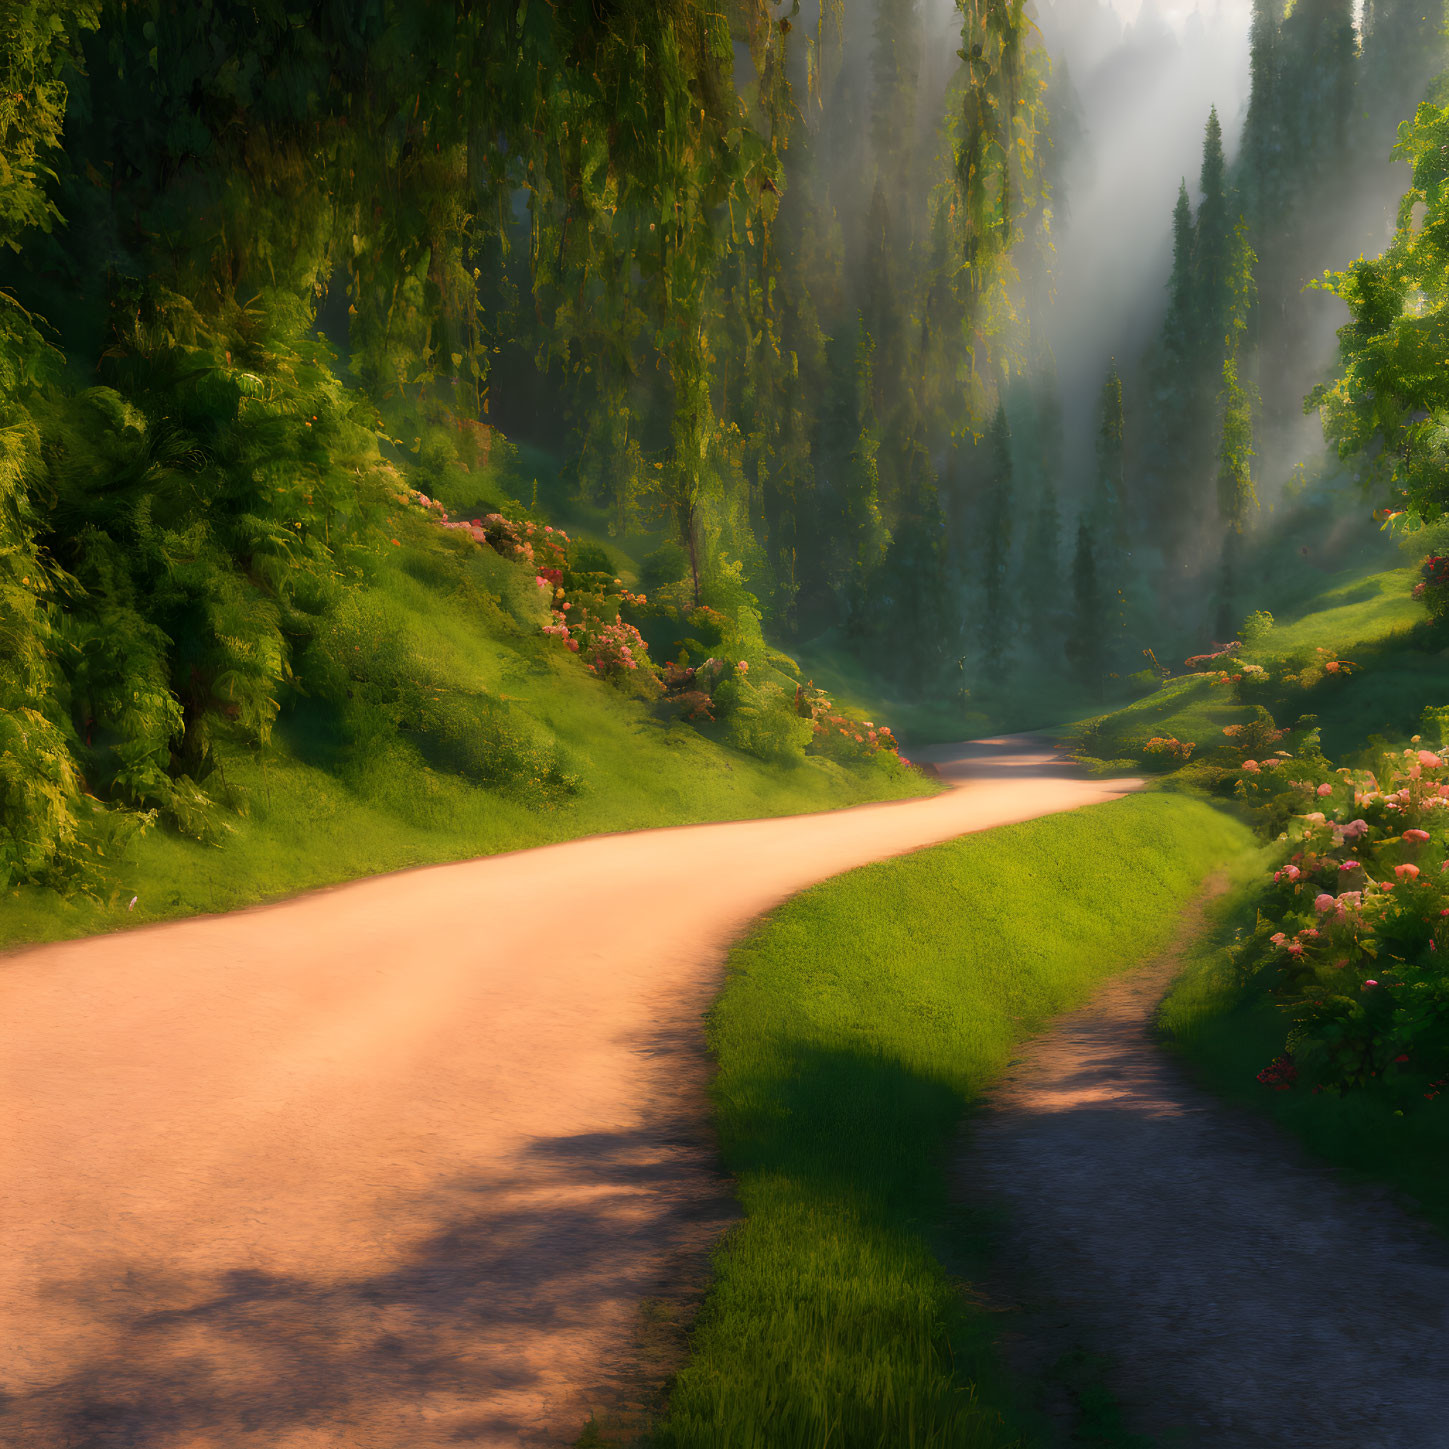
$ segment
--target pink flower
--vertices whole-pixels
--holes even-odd
[[[1439,768],[1442,762],[1439,756],[1435,752],[1420,750],[1417,756],[1419,764],[1425,768]]]
[[[1363,982],[1364,988],[1377,987],[1380,983],[1375,979],[1369,979]]]
[[[1247,760],[1243,762],[1242,768],[1245,773],[1254,774],[1259,773],[1261,768],[1258,762],[1251,760]]]
[[[1332,786],[1327,783],[1319,785],[1316,793],[1320,798],[1328,796],[1332,793]]]
[[[1410,863],[1395,865],[1394,870],[1395,874],[1402,879],[1412,880],[1418,877],[1420,871],[1418,866]]]
[[[1314,907],[1317,912],[1324,913],[1335,908],[1336,899],[1332,894],[1322,893],[1315,898]]]
[[[747,661],[740,660],[737,666],[738,670],[743,673],[748,672],[749,666]]]
[[[1279,931],[1270,937],[1270,943],[1280,947],[1284,946],[1287,938],[1283,932]]]
[[[579,650],[579,644],[577,640],[571,638],[567,640],[567,646],[571,652],[577,653]]]
[[[1421,843],[1426,842],[1430,839],[1429,832],[1416,828],[1407,830],[1403,834],[1403,838],[1407,841],[1415,843]]]
[[[1359,863],[1355,860],[1346,860],[1339,865],[1340,872],[1349,872],[1359,868]]]

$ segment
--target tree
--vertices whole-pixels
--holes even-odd
[[[1104,547],[1115,553],[1125,553],[1127,546],[1124,437],[1123,384],[1114,358],[1100,393],[1095,453],[1096,462],[1091,506],[1095,533]]]
[[[990,681],[1000,683],[1006,676],[1011,639],[1008,581],[1010,569],[1014,510],[1012,440],[1004,405],[999,403],[986,439],[987,472],[983,490],[983,509],[981,567],[982,610],[979,628],[979,644],[984,672]]]
[[[1205,130],[1200,183],[1201,199],[1196,214],[1193,271],[1193,324],[1194,342],[1202,369],[1212,375],[1219,368],[1228,326],[1233,240],[1235,219],[1231,208],[1221,126],[1215,107],[1211,111]]]
[[[1367,457],[1367,475],[1383,488],[1383,502],[1413,519],[1432,522],[1449,511],[1449,370],[1441,366],[1449,320],[1449,184],[1442,160],[1449,148],[1449,106],[1422,104],[1399,149],[1412,168],[1412,181],[1400,205],[1398,231],[1385,253],[1333,274],[1324,284],[1347,304],[1351,320],[1339,331],[1339,375],[1334,382],[1316,387],[1306,405],[1321,414],[1327,436],[1343,457]]]
[[[1027,615],[1028,636],[1034,648],[1045,654],[1058,640],[1058,619],[1061,597],[1060,518],[1055,486],[1048,480],[1043,484],[1034,508],[1026,537],[1022,567],[1022,595]]]
[[[1281,88],[1280,30],[1284,0],[1254,0],[1250,33],[1250,91],[1239,160],[1239,186],[1250,223],[1255,230],[1268,224],[1268,210],[1279,193],[1283,126]]]
[[[1098,571],[1095,542],[1091,525],[1083,518],[1078,525],[1072,572],[1073,615],[1065,646],[1066,659],[1077,682],[1095,698],[1101,698],[1106,670],[1106,601]]]

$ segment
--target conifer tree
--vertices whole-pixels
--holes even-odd
[[[1096,698],[1101,696],[1106,670],[1106,648],[1107,614],[1106,601],[1097,566],[1095,542],[1089,522],[1085,518],[1079,521],[1072,570],[1072,618],[1065,646],[1067,660],[1076,681]]]
[[[1194,339],[1202,366],[1211,374],[1217,371],[1227,330],[1233,233],[1236,220],[1231,207],[1221,125],[1215,107],[1211,110],[1205,130],[1200,183],[1201,198],[1196,215],[1193,271]]]
[[[1182,366],[1190,355],[1193,325],[1195,228],[1192,208],[1185,179],[1181,180],[1173,217],[1173,258],[1169,286],[1169,300],[1164,336],[1169,366]]]
[[[1060,517],[1055,485],[1048,478],[1041,487],[1027,533],[1021,570],[1022,592],[1029,638],[1033,647],[1044,654],[1059,641],[1058,619],[1061,603]]]
[[[1126,521],[1123,385],[1114,358],[1099,397],[1096,458],[1092,503],[1094,529],[1104,549],[1114,554],[1124,553],[1128,543]]]
[[[1268,210],[1278,193],[1283,124],[1280,90],[1280,30],[1284,0],[1253,0],[1250,40],[1250,94],[1240,151],[1239,187],[1250,224],[1255,228],[1266,224]]]

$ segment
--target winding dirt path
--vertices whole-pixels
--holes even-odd
[[[960,1168],[963,1192],[1003,1207],[1003,1278],[992,1287],[995,1298],[1018,1305],[1007,1345],[1019,1371],[1039,1381],[1054,1357],[1077,1349],[1108,1359],[1107,1381],[1119,1396],[1129,1425],[1176,1449],[1445,1449],[1449,1444],[1449,1376],[1442,1349],[1449,1336],[1449,1246],[1401,1212],[1386,1194],[1348,1185],[1264,1120],[1224,1106],[1191,1084],[1151,1034],[1152,1015],[1180,965],[1174,951],[1144,971],[1109,983],[1091,1004],[1022,1048],[1018,1062],[968,1127]]]
[[[707,1137],[700,1018],[717,987],[725,948],[752,917],[813,882],[861,864],[970,832],[1115,797],[1138,782],[1081,780],[1043,741],[1021,737],[934,752],[953,790],[934,798],[819,815],[618,835],[370,880],[253,910],[34,949],[0,962],[0,1444],[17,1449],[419,1449],[571,1443],[594,1397],[614,1398],[628,1378],[640,1302],[695,1272],[732,1209]]]

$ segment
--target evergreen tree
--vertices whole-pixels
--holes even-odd
[[[1281,57],[1279,53],[1283,0],[1254,0],[1250,36],[1250,93],[1240,152],[1239,185],[1247,215],[1254,229],[1267,224],[1268,211],[1279,191],[1283,128],[1280,88]]]
[[[1100,393],[1096,442],[1096,463],[1091,507],[1094,530],[1104,549],[1116,554],[1125,553],[1128,543],[1126,521],[1123,386],[1114,358]]]
[[[1164,332],[1165,348],[1169,366],[1181,367],[1190,355],[1193,329],[1195,226],[1191,204],[1185,179],[1181,180],[1173,217],[1173,259],[1169,285],[1169,302]]]
[[[1193,269],[1193,322],[1194,340],[1202,368],[1211,375],[1218,370],[1228,324],[1233,235],[1236,219],[1231,207],[1221,125],[1215,107],[1211,111],[1205,130],[1200,183],[1201,198],[1196,215]]]
[[[915,193],[915,174],[919,165],[917,141],[918,119],[918,83],[922,46],[921,20],[917,0],[877,0],[874,22],[869,116],[871,142],[877,182],[885,186],[902,214],[908,214],[904,200]]]
[[[1046,655],[1059,639],[1059,614],[1061,603],[1060,518],[1056,489],[1049,479],[1043,485],[1036,501],[1026,538],[1021,575],[1021,594],[1026,611],[1028,636],[1035,649]]]
[[[1072,571],[1072,594],[1073,612],[1065,647],[1066,657],[1075,680],[1095,698],[1101,698],[1106,670],[1107,605],[1097,566],[1096,549],[1092,528],[1085,518],[1079,521]]]

